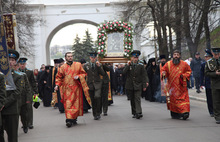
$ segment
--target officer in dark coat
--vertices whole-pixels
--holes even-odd
[[[4,75],[0,70],[0,130],[2,127],[2,118],[1,111],[3,108],[5,103],[6,95],[6,91],[5,80]]]
[[[33,70],[27,69],[26,66],[27,65],[26,62],[28,59],[26,58],[19,58],[23,61],[21,62],[19,62],[19,71],[26,73],[26,74],[28,78],[28,80],[30,84],[31,90],[31,94],[28,94],[32,97],[34,94],[35,96],[38,95],[38,90],[36,80],[35,81]],[[32,105],[30,105],[29,104],[28,111],[29,121],[28,126],[29,124],[29,129],[33,129],[34,128],[33,125],[33,109]],[[30,103],[32,104],[33,100],[31,100],[32,102]]]
[[[5,104],[3,110],[1,111],[2,115],[3,126],[1,127],[0,132],[0,142],[5,142],[4,137],[4,130],[5,130],[8,136],[8,142],[18,142],[18,120],[19,116],[18,103],[21,93],[20,92],[20,82],[21,74],[13,70],[12,68],[17,62],[18,57],[19,59],[19,54],[17,51],[9,49],[8,51],[9,55],[9,59],[12,77],[16,87],[15,91],[14,89],[11,90],[7,82],[8,82],[6,79],[6,95]]]
[[[211,81],[209,77],[205,76],[205,66],[206,62],[203,62],[201,65],[200,77],[201,77],[200,81],[201,81],[200,85],[202,89],[205,88],[206,95],[207,101],[208,110],[211,117],[214,117],[213,110],[212,92],[211,85]],[[207,61],[213,57],[213,56],[210,50],[208,49],[206,49],[205,52],[206,52],[205,56],[205,60]]]
[[[209,77],[210,77],[211,81],[212,94],[213,102],[213,106],[214,116],[217,124],[220,124],[220,47],[212,47],[212,52],[213,58],[212,58],[208,60],[206,65],[205,66],[205,75]]]
[[[126,76],[126,80],[125,87],[127,91],[127,95],[128,93],[130,97],[131,107],[133,118],[135,118],[139,119],[144,116],[142,114],[141,102],[141,98],[142,90],[145,91],[146,91],[148,79],[147,78],[146,70],[145,70],[143,65],[139,63],[138,62],[139,55],[141,54],[139,50],[134,50],[131,54],[131,61],[128,61],[128,62],[123,71],[123,75],[124,73]]]
[[[104,76],[105,74],[104,70],[102,69],[101,64],[97,61],[97,53],[95,52],[91,52],[90,55],[90,62],[85,64],[84,67],[84,69],[87,73],[87,84],[89,88],[89,92],[92,103],[92,108],[94,119],[94,120],[98,120],[102,117],[100,115],[101,105],[101,95],[102,81],[100,75]]]
[[[22,125],[24,126],[22,126],[24,133],[27,133],[28,131],[28,124],[29,120],[28,113],[28,108],[31,104],[31,100],[33,99],[31,95],[28,95],[31,93],[30,86],[27,76],[25,73],[18,71],[19,66],[18,65],[17,63],[14,67],[14,70],[19,72],[22,75],[20,79],[20,84],[21,84],[20,86],[21,96],[20,98],[18,108],[19,106],[19,112],[21,119]],[[18,62],[22,62],[20,58]]]

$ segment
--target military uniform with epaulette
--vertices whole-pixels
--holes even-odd
[[[24,70],[20,69],[18,70],[25,73],[26,73],[26,74],[28,78],[29,83],[31,88],[31,93],[29,94],[32,98],[34,94],[38,94],[38,91],[35,78],[34,79],[34,74],[32,70],[25,68]],[[29,122],[28,124],[30,129],[34,128],[33,127],[33,109],[32,105],[28,105],[28,116]],[[26,63],[27,59],[28,58],[20,58],[18,62],[21,63]],[[30,104],[32,104],[33,100],[32,99]]]
[[[1,130],[2,123],[2,119],[1,112],[4,106],[6,95],[6,89],[4,75],[1,71],[0,74],[0,128]]]
[[[18,123],[19,117],[18,102],[20,98],[21,93],[20,90],[20,81],[21,75],[13,70],[11,70],[12,77],[15,85],[17,89],[13,90],[7,89],[8,81],[7,79],[6,82],[6,96],[4,108],[3,107],[2,114],[3,126],[1,130],[0,131],[0,142],[5,142],[4,137],[4,133],[3,129],[7,132],[8,138],[8,142],[17,142],[18,140]],[[8,51],[9,55],[9,58],[14,58],[16,61],[19,57],[19,53],[17,51],[9,49]]]
[[[102,66],[104,71],[105,71],[105,75],[100,77],[102,77],[102,83],[101,98],[101,107],[102,105],[101,110],[100,114],[101,112],[102,114],[102,108],[103,110],[104,116],[107,116],[108,106],[109,102],[108,104],[108,98],[109,86],[109,82],[110,80],[108,75],[107,72],[110,71],[109,67],[106,65],[104,65]]]
[[[86,63],[83,68],[87,73],[87,84],[89,88],[89,92],[92,104],[92,108],[94,119],[96,120],[100,119],[101,115],[100,117],[101,100],[101,95],[102,81],[100,77],[100,75],[104,76],[105,74],[105,73],[101,66],[97,66],[96,63]],[[91,56],[95,58],[97,54],[98,53],[90,53],[90,57]]]
[[[217,124],[220,124],[220,74],[217,74],[216,71],[219,72],[220,72],[220,60],[215,58],[214,59],[215,55],[214,54],[220,54],[220,48],[212,48],[213,54],[213,56],[214,57],[207,61],[207,62],[205,66],[205,75],[209,77],[210,77],[211,81],[212,94],[213,102],[213,106],[214,116]]]
[[[146,88],[147,78],[147,74],[145,69],[144,68],[143,64],[130,62],[132,63],[130,65],[126,65],[123,71],[123,74],[126,75],[126,79],[125,88],[127,92],[127,93],[130,97],[131,107],[133,118],[135,118],[139,119],[144,116],[142,115],[141,100],[141,96],[143,88]],[[140,54],[141,54],[139,50],[135,50],[130,54],[134,57],[138,58]]]
[[[31,92],[29,83],[26,73],[20,72],[19,72],[21,75],[21,81],[20,79],[21,85],[21,97],[19,101],[19,113],[21,117],[21,121],[23,125],[23,130],[26,134],[28,131],[28,121],[29,123],[28,114],[28,104],[29,106],[32,100],[32,96],[28,94],[32,93]]]

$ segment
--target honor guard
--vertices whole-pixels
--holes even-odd
[[[87,73],[87,84],[89,88],[89,92],[92,103],[92,108],[94,119],[94,120],[98,120],[102,117],[100,115],[101,105],[101,96],[102,80],[100,76],[100,75],[104,76],[105,74],[104,70],[102,69],[101,65],[97,60],[97,53],[95,52],[91,52],[90,55],[90,62],[84,65],[84,69]]]
[[[220,47],[212,47],[212,52],[213,58],[209,59],[206,64],[205,67],[205,75],[209,77],[210,77],[211,81],[212,94],[213,106],[214,117],[216,121],[217,124],[220,124]]]
[[[22,125],[24,126],[22,126],[24,133],[27,133],[28,131],[28,121],[29,123],[28,114],[28,109],[31,105],[31,103],[32,97],[30,96],[31,90],[30,91],[30,86],[26,73],[25,73],[18,71],[19,66],[18,65],[17,63],[14,68],[15,71],[19,72],[19,74],[21,74],[20,82],[21,86],[20,84],[21,97],[20,98],[18,108],[19,106],[19,112],[21,119]],[[19,59],[18,63],[20,61]]]
[[[18,140],[18,119],[19,117],[18,102],[20,98],[20,82],[21,74],[20,74],[12,69],[15,64],[17,63],[17,59],[19,58],[19,54],[17,51],[9,49],[8,51],[9,55],[9,60],[11,72],[14,84],[16,85],[16,89],[8,89],[7,86],[8,79],[6,82],[6,95],[5,104],[3,110],[1,111],[2,115],[3,126],[1,127],[0,134],[0,141],[2,142],[6,141],[4,139],[4,130],[5,130],[8,136],[8,142],[17,142]]]
[[[28,78],[28,80],[30,84],[31,90],[31,94],[28,94],[32,97],[34,95],[38,95],[38,91],[35,78],[34,79],[34,74],[32,70],[27,69],[26,66],[27,65],[26,62],[28,59],[26,58],[20,58],[19,63],[19,71],[26,73],[26,74]],[[33,109],[32,105],[31,105],[29,105],[28,112],[29,121],[28,125],[29,129],[33,129]],[[33,100],[31,100],[31,103],[32,104]]]
[[[142,90],[145,91],[146,91],[147,83],[147,75],[146,70],[145,70],[143,65],[137,62],[141,53],[139,50],[134,50],[131,54],[131,61],[128,61],[128,62],[123,71],[123,74],[126,75],[126,79],[125,88],[126,89],[128,94],[130,97],[131,108],[132,112],[133,118],[139,119],[144,116],[142,114],[141,102],[141,98]]]

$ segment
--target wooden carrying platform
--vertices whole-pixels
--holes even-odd
[[[127,63],[129,59],[121,57],[105,57],[103,58],[99,58],[99,62],[102,63]]]

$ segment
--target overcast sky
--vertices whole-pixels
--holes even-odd
[[[62,29],[56,33],[51,42],[50,47],[54,46],[55,45],[61,45],[59,46],[68,45],[73,45],[76,35],[78,34],[78,35],[81,40],[83,39],[85,35],[85,31],[88,29],[91,34],[91,35],[93,39],[94,42],[97,38],[97,27],[93,26],[94,25],[87,24],[77,23],[79,24],[75,24],[67,26]]]

